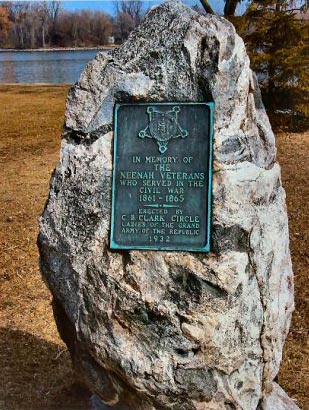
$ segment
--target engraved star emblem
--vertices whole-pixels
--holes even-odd
[[[164,112],[158,110],[153,107],[147,107],[147,111],[149,118],[149,123],[146,128],[140,131],[138,135],[139,138],[150,138],[155,140],[158,146],[159,152],[162,154],[167,151],[168,147],[168,143],[171,139],[178,138],[186,138],[188,135],[188,131],[184,130],[179,124],[178,119],[178,114],[180,111],[180,106],[174,106],[170,111]]]

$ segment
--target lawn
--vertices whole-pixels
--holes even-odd
[[[41,278],[38,266],[38,254],[36,243],[38,220],[48,195],[50,175],[58,160],[67,86],[10,86],[0,85],[0,290],[0,410],[87,409],[88,392],[84,391],[74,378],[68,353],[57,332],[52,313],[50,295]],[[309,410],[308,398],[309,384],[309,287],[308,283],[309,249],[309,133],[300,134],[281,133],[277,134],[278,158],[282,167],[283,183],[287,192],[287,202],[289,215],[291,248],[295,276],[296,308],[290,333],[285,346],[285,353],[279,376],[279,382],[291,396],[298,401],[303,410]]]

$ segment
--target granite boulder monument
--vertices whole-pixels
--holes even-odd
[[[53,296],[53,307],[58,329],[72,356],[73,365],[84,381],[108,409],[133,410],[293,410],[298,408],[275,381],[282,358],[283,345],[288,332],[293,308],[293,277],[290,257],[287,212],[276,154],[275,140],[243,42],[230,23],[221,17],[200,14],[177,1],[171,1],[152,9],[142,24],[123,45],[108,55],[100,53],[88,65],[68,96],[60,159],[51,179],[49,198],[40,221],[39,248],[42,274]],[[123,116],[116,130],[115,107],[132,111]],[[197,109],[206,110],[194,118]],[[118,143],[113,139],[117,132]]]

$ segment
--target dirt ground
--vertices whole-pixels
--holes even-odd
[[[38,228],[38,218],[43,209],[48,193],[50,175],[58,159],[67,86],[8,86],[0,85],[0,319],[0,410],[14,410],[55,409],[59,410],[88,409],[88,392],[82,389],[73,376],[69,355],[58,335],[54,322],[50,305],[51,299],[38,270],[38,254],[36,243]],[[285,346],[285,353],[279,376],[280,385],[299,403],[303,410],[309,410],[308,398],[309,384],[309,287],[308,282],[309,248],[309,133],[303,134],[280,133],[277,137],[278,155],[282,168],[283,183],[286,189],[289,214],[291,247],[295,276],[296,308],[290,333]]]

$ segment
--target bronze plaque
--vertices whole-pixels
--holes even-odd
[[[122,103],[115,106],[114,119],[114,153],[111,231],[111,249],[185,250],[190,251],[209,252],[210,248],[211,210],[212,156],[213,115],[214,103]]]

